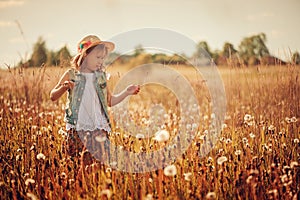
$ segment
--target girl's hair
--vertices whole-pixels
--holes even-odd
[[[80,65],[77,64],[79,63],[77,63],[80,56],[76,56],[72,59],[71,63],[74,68],[78,70],[79,70],[80,66],[83,62],[86,56],[95,49],[101,50],[105,50],[106,55],[108,52],[108,51],[107,47],[103,44],[99,44],[99,45],[94,46],[86,50],[87,51],[83,53],[85,54],[84,56],[80,63]]]

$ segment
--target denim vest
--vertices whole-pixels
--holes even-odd
[[[68,71],[68,72],[70,80],[75,81],[75,85],[73,89],[69,90],[68,91],[68,98],[66,106],[65,115],[65,121],[70,124],[75,125],[76,125],[78,118],[79,106],[80,106],[83,93],[85,87],[86,79],[84,75],[72,68]],[[107,91],[106,87],[107,85],[106,80],[106,76],[105,72],[100,72],[96,71],[95,74],[95,79],[94,84],[96,91],[97,94],[105,115],[109,124],[110,124],[109,115],[108,116],[107,105]]]

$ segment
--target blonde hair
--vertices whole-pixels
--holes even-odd
[[[101,50],[105,50],[106,56],[108,53],[108,48],[103,44],[98,44],[100,45],[92,46],[92,47],[88,49],[84,52],[82,53],[84,54],[83,57],[80,62],[80,65],[78,65],[78,61],[80,57],[81,54],[79,54],[73,57],[73,60],[72,58],[71,63],[72,67],[76,69],[77,70],[81,69],[80,68],[80,66],[83,62],[86,56],[95,49]]]

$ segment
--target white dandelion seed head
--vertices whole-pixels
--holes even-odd
[[[153,198],[153,194],[148,194],[142,199],[145,200],[152,200]]]
[[[46,156],[42,153],[40,153],[37,155],[37,159],[39,160],[43,159],[41,160],[45,160]]]
[[[105,189],[100,192],[101,197],[102,195],[108,197],[106,198],[110,199],[112,195],[112,193],[109,189]]]
[[[177,169],[175,165],[170,165],[164,168],[164,175],[167,176],[172,177],[176,175],[177,173]]]
[[[275,130],[275,126],[274,125],[270,125],[268,128],[269,131],[274,131]]]
[[[255,134],[253,134],[252,132],[249,134],[250,138],[255,138]]]
[[[190,172],[182,174],[184,175],[184,179],[187,181],[191,181],[192,173]]]
[[[159,130],[159,131],[155,133],[155,137],[153,139],[159,142],[165,142],[169,140],[170,136],[169,132],[165,130]]]
[[[292,124],[293,123],[297,122],[297,118],[296,117],[292,117],[291,120]]]
[[[218,158],[217,161],[218,164],[221,165],[225,162],[228,161],[227,157],[226,156],[222,156]]]
[[[240,150],[236,150],[235,153],[235,155],[238,155],[236,156],[241,155],[242,151]]]
[[[290,163],[290,167],[293,168],[298,166],[298,162],[297,161],[293,161]]]
[[[208,192],[206,196],[205,196],[207,200],[211,200],[216,199],[216,193],[214,192]]]
[[[96,135],[95,140],[100,143],[102,142],[105,142],[107,138],[105,137],[107,136],[97,136]]]
[[[32,193],[28,192],[27,194],[26,192],[26,196],[32,200],[38,200],[37,196],[36,196]]]
[[[144,134],[138,133],[136,136],[137,139],[144,139],[145,138]]]
[[[30,184],[34,184],[35,182],[35,180],[30,178],[29,178],[27,180],[26,178],[25,185],[28,186]]]

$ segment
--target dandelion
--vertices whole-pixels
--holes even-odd
[[[221,165],[225,162],[228,161],[227,157],[226,156],[222,156],[218,158],[217,161],[218,164]]]
[[[235,153],[235,155],[238,155],[236,156],[241,155],[241,150],[236,150]]]
[[[107,197],[109,200],[111,198],[112,194],[110,190],[109,189],[105,189],[101,191],[100,195],[102,196],[102,195]]]
[[[286,116],[285,120],[287,123],[291,123],[291,118],[287,117]]]
[[[139,133],[139,134],[136,135],[136,138],[139,139],[144,139],[146,137],[144,135]]]
[[[102,143],[100,142],[105,142],[106,140],[106,136],[96,136],[95,139],[97,142]]]
[[[33,194],[29,192],[25,195],[28,197],[32,200],[38,200],[38,198]]]
[[[177,174],[177,170],[175,165],[170,165],[166,167],[165,167],[164,171],[164,175],[167,176],[175,176]]]
[[[298,166],[298,162],[296,161],[294,161],[290,163],[290,167],[293,168]]]
[[[250,138],[255,138],[255,134],[253,134],[252,132],[249,134]]]
[[[191,181],[191,179],[192,173],[190,172],[182,174],[184,175],[184,179],[187,181]]]
[[[66,133],[63,129],[64,128],[60,128],[58,132],[58,134],[63,135],[67,135],[67,131]]]
[[[37,159],[39,160],[43,159],[41,160],[45,160],[46,156],[42,153],[40,153],[37,155]]]
[[[297,122],[297,118],[296,117],[292,117],[291,120],[292,124],[293,123]]]
[[[35,180],[30,178],[29,178],[27,180],[26,178],[25,185],[28,186],[30,184],[34,184],[35,182]]]
[[[242,138],[242,142],[245,144],[248,143],[248,139],[246,138]]]
[[[153,199],[153,195],[151,194],[147,194],[144,198],[144,200],[152,200]]]
[[[214,192],[208,192],[206,196],[206,199],[211,200],[216,199],[216,193]]]
[[[245,114],[244,119],[244,123],[248,125],[248,126],[252,126],[254,123],[254,117],[249,114]]]
[[[155,133],[155,137],[153,139],[159,142],[164,142],[168,141],[170,136],[168,131],[164,130],[161,130]]]
[[[228,144],[232,143],[232,140],[229,138],[226,139],[226,144]]]
[[[228,127],[227,124],[223,123],[222,125],[222,129],[226,129]]]
[[[275,130],[275,126],[274,125],[270,125],[268,128],[269,131],[274,131]]]

